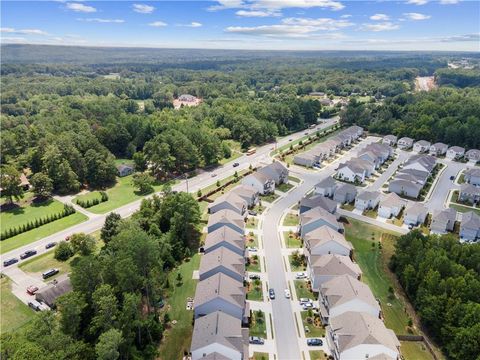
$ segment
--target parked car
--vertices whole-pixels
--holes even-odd
[[[271,300],[275,299],[275,292],[273,288],[270,288],[269,291],[269,297]]]
[[[46,279],[55,275],[59,273],[59,270],[55,268],[54,268],[52,269],[51,269],[43,273],[42,274],[42,278],[45,279]]]
[[[32,300],[28,302],[28,306],[36,311],[40,311],[42,307],[41,303],[35,300]]]
[[[306,132],[305,131],[304,135],[308,135],[310,133]]]
[[[250,252],[257,252],[258,249],[255,247],[247,247],[246,249]]]
[[[237,163],[236,161],[234,164],[233,162],[233,167],[238,167],[239,165],[238,161]]]
[[[249,277],[249,279],[254,280],[258,280],[260,279],[260,275],[256,274],[250,274]]]
[[[288,141],[291,142],[293,139],[290,138]]]
[[[49,249],[56,246],[57,244],[57,242],[51,242],[47,244],[46,244],[45,248],[48,249]]]
[[[257,214],[258,213],[254,210],[250,210],[249,209],[248,214],[252,216],[256,216]]]
[[[300,298],[299,301],[300,305],[302,305],[308,303],[312,303],[312,300],[308,298]]]
[[[450,179],[452,182],[455,178],[455,176],[451,176]]]
[[[212,173],[211,176],[211,177],[215,177],[218,175],[216,173]]]
[[[296,274],[295,277],[297,279],[305,279],[307,277],[305,272],[300,272]]]
[[[309,338],[311,339],[307,339],[307,345],[310,346],[321,346],[323,345],[323,341],[321,339],[315,338]]]
[[[3,265],[4,267],[9,266],[13,264],[18,262],[19,260],[16,258],[13,258],[3,261]]]
[[[291,296],[290,291],[289,289],[285,289],[284,292],[285,297],[288,299],[290,299]]]
[[[312,309],[313,308],[313,304],[312,302],[309,302],[302,304],[303,311],[304,310]]]
[[[27,292],[29,295],[33,295],[38,291],[38,287],[33,285],[31,285],[27,287]]]
[[[249,343],[252,344],[263,345],[264,343],[264,339],[259,337],[254,336],[250,336],[252,337],[249,337]]]
[[[37,251],[35,250],[28,250],[26,251],[20,255],[20,259],[22,259],[22,260],[37,254]]]

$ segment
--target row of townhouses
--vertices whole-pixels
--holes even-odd
[[[294,164],[295,164],[307,167],[317,167],[321,166],[322,161],[329,159],[342,149],[349,146],[363,135],[363,128],[356,126],[351,126],[325,141],[317,145],[310,150],[306,152],[296,155],[293,160]]]
[[[326,328],[326,339],[334,360],[375,358],[388,359],[400,359],[400,344],[392,330],[386,328],[382,320],[381,308],[368,286],[361,281],[362,273],[360,268],[353,260],[353,247],[345,238],[343,234],[343,225],[339,222],[336,212],[336,202],[319,194],[301,199],[299,206],[300,219],[299,232],[303,240],[303,249],[307,262],[307,272],[311,282],[313,291],[319,294],[318,306],[321,319]]]
[[[258,203],[260,194],[266,194],[271,192],[270,188],[288,181],[288,170],[281,164],[275,162],[258,170],[244,179],[241,184],[237,186],[227,193],[222,195],[209,205],[208,210],[210,215],[207,225],[207,233],[203,247],[200,249],[203,254],[200,262],[199,279],[196,289],[194,301],[194,328],[192,337],[191,350],[192,360],[203,359],[221,359],[244,360],[248,359],[248,328],[250,311],[246,300],[245,275],[246,252],[245,247],[245,219],[247,215],[247,209],[253,207]],[[268,185],[268,192],[265,186]]]
[[[476,204],[480,204],[480,168],[473,168],[465,170],[464,174],[464,179],[465,183],[461,185],[461,188],[459,192],[459,197],[458,199],[462,202],[468,203],[473,205]]]
[[[433,144],[425,140],[414,141],[414,139],[407,137],[403,137],[399,139],[394,135],[388,135],[383,138],[383,143],[392,146],[397,146],[398,148],[406,150],[411,149],[418,153],[428,153],[433,156],[444,156],[449,159],[454,160],[458,160],[462,158],[475,163],[480,161],[480,150],[475,149],[471,149],[466,152],[464,148],[457,146],[450,147],[446,144],[440,142]]]

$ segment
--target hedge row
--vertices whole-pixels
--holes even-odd
[[[96,198],[89,200],[84,200],[78,199],[77,198],[76,203],[83,208],[88,208],[99,204],[105,202],[109,200],[108,195],[106,192],[102,191],[100,192],[101,198],[99,199],[100,198]]]
[[[46,216],[41,218],[37,218],[24,224],[17,227],[10,228],[0,234],[0,241],[13,237],[17,235],[57,220],[75,213],[74,207],[65,204],[62,212],[57,213]]]

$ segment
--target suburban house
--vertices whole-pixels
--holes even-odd
[[[208,220],[207,227],[207,232],[210,233],[224,226],[228,227],[242,235],[244,235],[244,231],[245,223],[244,217],[236,212],[231,210],[225,209],[216,212],[210,215]]]
[[[241,182],[243,185],[247,185],[252,187],[262,195],[273,193],[275,189],[275,180],[269,177],[264,174],[257,171],[243,178]]]
[[[280,162],[278,161],[274,161],[274,162],[270,164],[259,169],[258,172],[265,175],[266,176],[275,181],[275,185],[279,185],[283,183],[287,183],[288,181],[288,176],[289,172],[287,168]]]
[[[423,204],[414,202],[408,202],[405,210],[404,219],[404,223],[408,225],[415,226],[419,225],[424,223],[428,212],[427,208]]]
[[[302,198],[299,204],[299,213],[301,214],[316,207],[322,208],[332,214],[336,213],[337,208],[338,204],[337,202],[330,199],[321,195],[315,195]]]
[[[390,329],[386,328],[382,320],[377,317],[364,312],[348,312],[331,319],[330,323],[326,328],[326,338],[327,344],[331,351],[334,360],[396,360],[400,359],[400,344],[394,332]]]
[[[354,278],[360,280],[362,272],[359,266],[351,260],[349,256],[345,256],[333,254],[326,254],[328,255],[310,256],[307,260],[308,266],[307,270],[312,284],[312,289],[314,292],[318,292],[321,285],[327,282],[336,276],[349,275]]]
[[[459,192],[459,196],[458,199],[462,202],[467,202],[471,204],[475,204],[480,203],[480,188],[468,183],[464,183],[466,184],[462,184]]]
[[[358,195],[355,201],[355,208],[362,211],[370,209],[375,209],[378,205],[380,201],[381,197],[381,196],[380,192],[376,191],[364,191]]]
[[[448,159],[455,160],[459,159],[464,156],[465,152],[465,149],[461,147],[457,146],[451,146],[447,151],[446,156]]]
[[[321,318],[323,323],[327,324],[329,320],[347,312],[365,312],[377,318],[380,318],[381,312],[381,308],[370,289],[366,284],[351,276],[346,275],[335,276],[330,280],[320,285],[319,292],[319,301]]]
[[[246,201],[248,207],[253,207],[258,203],[259,197],[259,191],[254,188],[254,187],[246,185],[239,185],[237,186],[231,190],[231,192],[237,195],[241,198]]]
[[[364,149],[359,153],[358,158],[368,161],[374,164],[374,168],[377,169],[379,168],[382,163],[380,157],[372,151],[371,151],[367,149]]]
[[[218,273],[204,280],[198,282],[196,289],[194,301],[194,315],[195,319],[218,311],[226,313],[240,320],[244,323],[246,322],[245,313],[246,298],[245,289],[242,282],[237,281],[230,277],[221,273]]]
[[[403,165],[402,170],[406,170],[411,169],[423,171],[430,173],[432,172],[435,166],[436,162],[436,158],[432,156],[423,154],[417,154],[419,155],[414,155],[409,158]]]
[[[293,161],[294,164],[303,166],[308,167],[313,167],[319,165],[319,156],[315,155],[313,151],[309,151],[294,156]]]
[[[425,185],[427,181],[431,174],[429,174],[431,173],[426,171],[411,168],[407,169],[399,169],[396,176],[394,177],[397,179],[402,179],[414,182],[423,185]]]
[[[238,360],[246,360],[249,358],[248,349],[248,328],[242,328],[241,321],[234,317],[220,311],[217,311],[195,320],[190,351],[192,360],[221,360],[225,359]]]
[[[304,237],[304,253],[307,257],[330,254],[334,254],[351,257],[352,255],[353,247],[351,243],[347,241],[343,235],[328,226],[322,226],[308,233]]]
[[[314,190],[315,193],[321,195],[328,197],[333,197],[337,184],[337,183],[333,178],[329,176],[322,180],[322,181],[315,185]]]
[[[473,169],[469,169],[464,172],[464,176],[465,182],[475,186],[480,186],[480,168],[471,168]]]
[[[234,279],[239,282],[243,282],[245,275],[245,261],[244,257],[224,247],[220,247],[203,255],[201,259],[199,270],[199,279],[202,281],[216,274],[221,273]]]
[[[430,228],[432,233],[444,234],[450,231],[453,231],[456,219],[457,211],[452,208],[441,210],[433,210],[431,223]]]
[[[469,211],[462,214],[462,219],[460,227],[460,239],[463,241],[474,241],[480,237],[480,216],[473,211]]]
[[[247,202],[242,198],[233,192],[230,191],[224,194],[219,197],[212,203],[208,205],[208,213],[213,214],[219,211],[224,210],[231,210],[243,216],[247,209]]]
[[[405,206],[406,201],[399,197],[395,192],[391,192],[391,193],[387,195],[382,199],[380,200],[379,205],[378,212],[378,216],[388,219],[393,216],[397,217]]]
[[[397,143],[397,147],[401,149],[410,149],[413,145],[414,140],[408,137],[403,137],[399,139]]]
[[[51,308],[55,308],[56,304],[56,300],[61,296],[73,290],[70,279],[67,274],[57,279],[53,280],[53,282],[37,291],[35,294],[35,299],[39,302],[41,302],[47,305]]]
[[[420,140],[416,142],[415,142],[413,146],[413,150],[416,152],[421,153],[428,152],[430,148],[431,144],[431,143],[425,140]]]
[[[312,231],[324,225],[328,226],[334,230],[343,233],[344,229],[343,225],[337,221],[337,217],[323,209],[318,207],[316,207],[300,215],[299,233],[302,238],[307,234]]]
[[[472,150],[468,150],[465,154],[465,157],[470,161],[475,163],[480,162],[480,150],[476,149],[470,149]]]
[[[350,184],[344,184],[339,184],[335,190],[334,194],[333,199],[334,200],[342,204],[347,203],[351,203],[356,200],[355,199],[357,194],[357,190],[356,187]]]
[[[231,227],[223,225],[211,232],[206,235],[205,242],[203,249],[204,253],[207,254],[216,250],[223,247],[230,250],[243,257],[245,252],[245,238],[244,234],[232,229]]]
[[[390,181],[388,189],[389,192],[415,199],[418,198],[423,187],[424,186],[415,182],[401,179],[395,179]]]
[[[382,143],[391,146],[395,146],[397,144],[397,140],[398,140],[397,136],[393,135],[387,135],[383,138]]]
[[[353,183],[363,183],[367,177],[371,176],[375,169],[375,165],[372,162],[359,158],[349,160],[344,163],[339,165],[336,175],[337,178],[341,180]]]
[[[377,156],[380,157],[380,160],[382,164],[384,162],[393,155],[393,148],[385,144],[375,143],[371,143],[365,147],[366,150],[371,151]]]
[[[121,164],[116,167],[118,172],[118,176],[121,177],[127,176],[130,175],[134,172],[134,167],[131,165]]]
[[[429,153],[434,156],[441,156],[446,154],[448,147],[449,146],[443,143],[439,142],[430,146]]]

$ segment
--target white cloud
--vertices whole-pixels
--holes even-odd
[[[363,24],[361,29],[367,31],[379,32],[386,31],[390,31],[399,29],[401,27],[397,24],[396,24],[389,22],[380,22],[382,23],[364,24]]]
[[[378,13],[371,16],[370,17],[371,20],[378,21],[387,21],[391,18],[389,16],[385,14]]]
[[[77,18],[78,21],[90,22],[101,23],[124,23],[125,21],[126,20],[120,19],[112,19],[94,18]]]
[[[23,34],[26,35],[48,35],[48,33],[42,30],[36,29],[23,29],[5,28],[0,28],[0,32],[5,33]]]
[[[207,10],[213,11],[227,9],[232,9],[236,8],[240,9],[257,10],[279,10],[289,8],[311,8],[318,7],[333,10],[340,10],[345,7],[341,2],[333,0],[252,0],[248,1],[244,0],[217,0],[217,5],[210,6]]]
[[[23,37],[0,37],[0,42],[5,43],[25,43],[27,40]]]
[[[340,18],[347,19],[345,18],[350,18],[353,16],[349,14],[343,14],[345,15],[341,15]]]
[[[429,15],[427,15],[419,13],[404,13],[403,15],[409,20],[415,21],[424,20],[430,19],[432,17]]]
[[[203,25],[202,23],[198,22],[194,22],[196,21],[192,22],[188,24],[176,24],[176,26],[184,27],[188,27],[195,28],[202,27]]]
[[[153,6],[148,5],[144,4],[133,4],[133,10],[138,13],[148,14],[152,13],[155,9],[155,7]]]
[[[287,25],[302,26],[308,26],[315,27],[317,31],[321,30],[328,31],[332,31],[347,27],[355,25],[347,20],[338,20],[330,18],[319,18],[315,19],[307,18],[286,18],[282,19],[282,23]]]
[[[276,17],[281,16],[281,13],[277,11],[261,10],[240,10],[236,12],[236,15],[240,17]]]
[[[445,5],[449,5],[456,4],[460,2],[460,0],[440,0],[440,4]]]
[[[424,5],[429,2],[427,1],[429,0],[408,0],[407,3],[408,4],[420,5]]]
[[[90,13],[96,12],[97,10],[96,8],[84,4],[78,3],[67,3],[66,5],[67,9],[77,12]]]
[[[150,23],[147,25],[154,27],[163,27],[167,26],[167,23],[160,21],[157,21]]]

